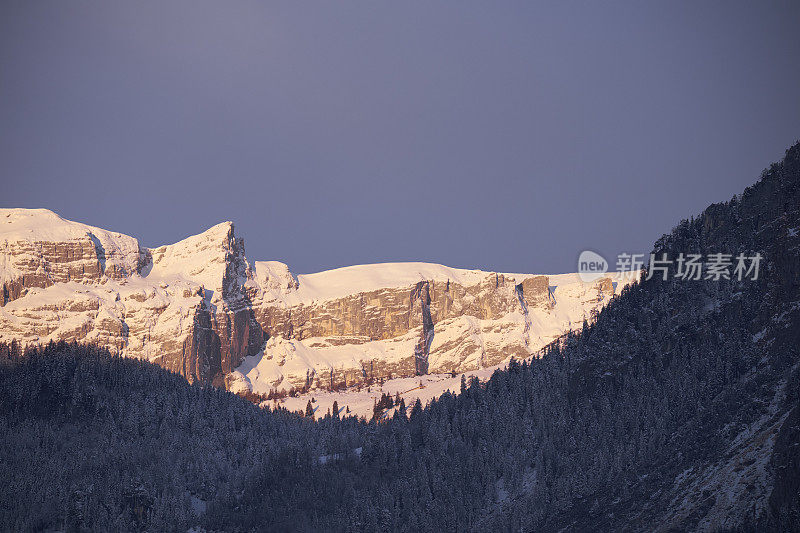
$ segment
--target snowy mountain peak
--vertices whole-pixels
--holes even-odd
[[[226,382],[232,389],[258,392],[314,387],[329,388],[426,373],[474,371],[498,365],[513,357],[526,358],[568,330],[578,327],[619,292],[627,281],[612,273],[595,283],[585,285],[574,274],[553,276],[488,272],[420,262],[357,265],[294,277],[286,264],[276,261],[247,262],[243,239],[235,235],[234,223],[227,221],[175,243],[154,248],[141,248],[135,238],[63,219],[49,210],[7,209],[0,211],[0,245],[3,280],[0,316],[0,340],[17,340],[29,344],[60,340],[96,343],[124,355],[149,359],[192,380]],[[550,298],[550,286],[558,286],[558,299]]]
[[[167,281],[178,279],[199,284],[208,290],[218,293],[218,298],[235,281],[244,282],[249,276],[249,265],[245,257],[243,239],[235,237],[234,223],[226,221],[212,227],[202,233],[188,237],[176,243],[147,250],[151,260],[150,266],[142,271],[145,277]]]
[[[99,282],[105,279],[122,279],[138,272],[142,261],[142,251],[136,239],[122,234],[67,220],[46,209],[0,209],[0,247],[4,256],[0,264],[0,277],[6,290],[0,303],[4,304],[15,297],[15,292],[21,290],[21,285],[44,287],[57,283],[70,281]]]

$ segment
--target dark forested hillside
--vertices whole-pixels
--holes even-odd
[[[339,500],[338,493],[316,492],[325,485],[314,481],[313,466],[324,449],[343,452],[355,448],[365,428],[354,420],[336,421],[336,428],[329,430],[330,420],[317,424],[285,412],[265,412],[243,399],[219,389],[188,384],[184,378],[148,363],[116,357],[96,348],[59,343],[21,357],[5,346],[0,354],[0,531],[55,529],[113,531],[142,530],[160,531],[185,530],[202,522],[202,517],[223,515],[236,509],[224,508],[257,478],[261,483],[262,504],[271,509],[271,519],[264,524],[304,524],[305,516],[282,516],[281,509],[294,509],[292,505],[282,503],[285,498]]]
[[[214,389],[196,387],[148,365],[112,358],[90,349],[61,346],[5,362],[0,371],[0,432],[4,452],[0,462],[0,529],[66,528],[181,530],[197,525],[211,530],[346,531],[509,531],[800,530],[800,143],[741,195],[681,224],[654,245],[656,254],[762,254],[759,279],[684,280],[657,275],[627,289],[578,335],[570,335],[539,360],[513,364],[484,383],[463,383],[460,395],[447,394],[425,408],[414,406],[379,425],[327,419],[317,425],[285,413],[262,412],[240,399]]]

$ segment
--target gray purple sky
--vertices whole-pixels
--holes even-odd
[[[358,263],[417,260],[498,271],[554,273],[575,270],[578,253],[587,247],[612,257],[621,251],[649,251],[653,241],[684,218],[742,191],[800,135],[800,2],[395,2],[1,1],[0,6],[0,207],[47,207],[67,218],[133,235],[146,247],[171,243],[224,220],[234,220],[251,260],[282,260],[299,274]]]

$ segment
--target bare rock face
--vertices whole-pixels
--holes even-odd
[[[180,321],[179,334],[174,340],[162,333],[155,340],[151,337],[142,345],[170,346],[161,360],[162,365],[193,380],[208,382],[216,379],[218,383],[239,364],[245,356],[257,352],[263,344],[263,333],[254,316],[246,285],[252,284],[252,272],[244,254],[243,239],[235,237],[233,223],[222,223],[202,234],[188,238],[176,244],[149,250],[151,262],[145,266],[146,279],[158,280],[159,286],[176,286],[189,309]]]
[[[520,285],[520,290],[525,301],[528,306],[543,306],[548,304],[550,300],[549,285],[549,281],[547,276],[534,276],[524,279]]]
[[[65,221],[52,212],[45,210],[16,210],[4,209],[0,214],[0,249],[3,255],[3,275],[1,306],[22,296],[32,287],[42,288],[68,281],[100,283],[108,279],[118,280],[138,272],[142,259],[142,252],[136,239],[85,225]]]
[[[540,276],[463,270],[422,263],[364,265],[293,277],[284,264],[255,262],[256,278],[264,289],[264,279],[272,282],[254,298],[255,316],[270,340],[260,354],[249,358],[227,379],[230,388],[265,393],[271,390],[362,385],[421,374],[462,372],[499,365],[512,357],[527,358],[571,328],[578,328],[630,281],[615,273],[590,284],[583,284],[576,275]]]
[[[263,334],[255,319],[245,286],[253,277],[244,255],[244,241],[235,237],[233,224],[225,223],[175,244],[154,249],[143,249],[134,238],[65,220],[46,210],[0,209],[0,240],[3,292],[0,320],[0,341],[16,340],[29,344],[63,340],[98,344],[123,355],[148,359],[193,381],[209,382],[231,371],[248,354],[256,353],[263,343]]]
[[[430,283],[427,281],[420,281],[416,285],[411,293],[412,309],[419,303],[418,317],[420,316],[422,323],[420,330],[420,335],[414,350],[415,366],[416,375],[424,375],[428,373],[430,348],[433,338],[434,332],[430,306],[431,302],[430,289]]]
[[[540,276],[457,269],[426,263],[399,263],[350,267],[295,277],[285,264],[275,261],[248,263],[243,240],[235,235],[233,224],[227,221],[177,243],[156,248],[142,248],[134,238],[66,220],[47,210],[1,209],[0,214],[0,278],[3,288],[0,300],[0,341],[18,340],[27,345],[62,340],[98,344],[125,356],[148,359],[191,380],[262,392],[313,387],[337,388],[429,373],[460,372],[499,365],[511,357],[528,357],[570,328],[577,328],[621,289],[625,282],[616,274],[585,285],[574,275]]]

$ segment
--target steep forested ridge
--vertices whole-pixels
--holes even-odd
[[[463,383],[461,394],[447,394],[424,408],[418,404],[378,425],[328,419],[315,424],[286,413],[263,412],[224,392],[189,385],[161,370],[76,347],[57,346],[23,357],[8,358],[0,373],[0,431],[4,453],[0,461],[0,528],[85,527],[99,529],[183,529],[195,524],[212,530],[451,531],[478,530],[541,531],[800,530],[800,147],[798,143],[753,186],[728,202],[713,205],[697,218],[686,220],[654,245],[655,254],[762,254],[759,279],[691,281],[657,276],[631,287],[600,312],[595,323],[553,345],[540,360],[513,364],[484,383]]]

